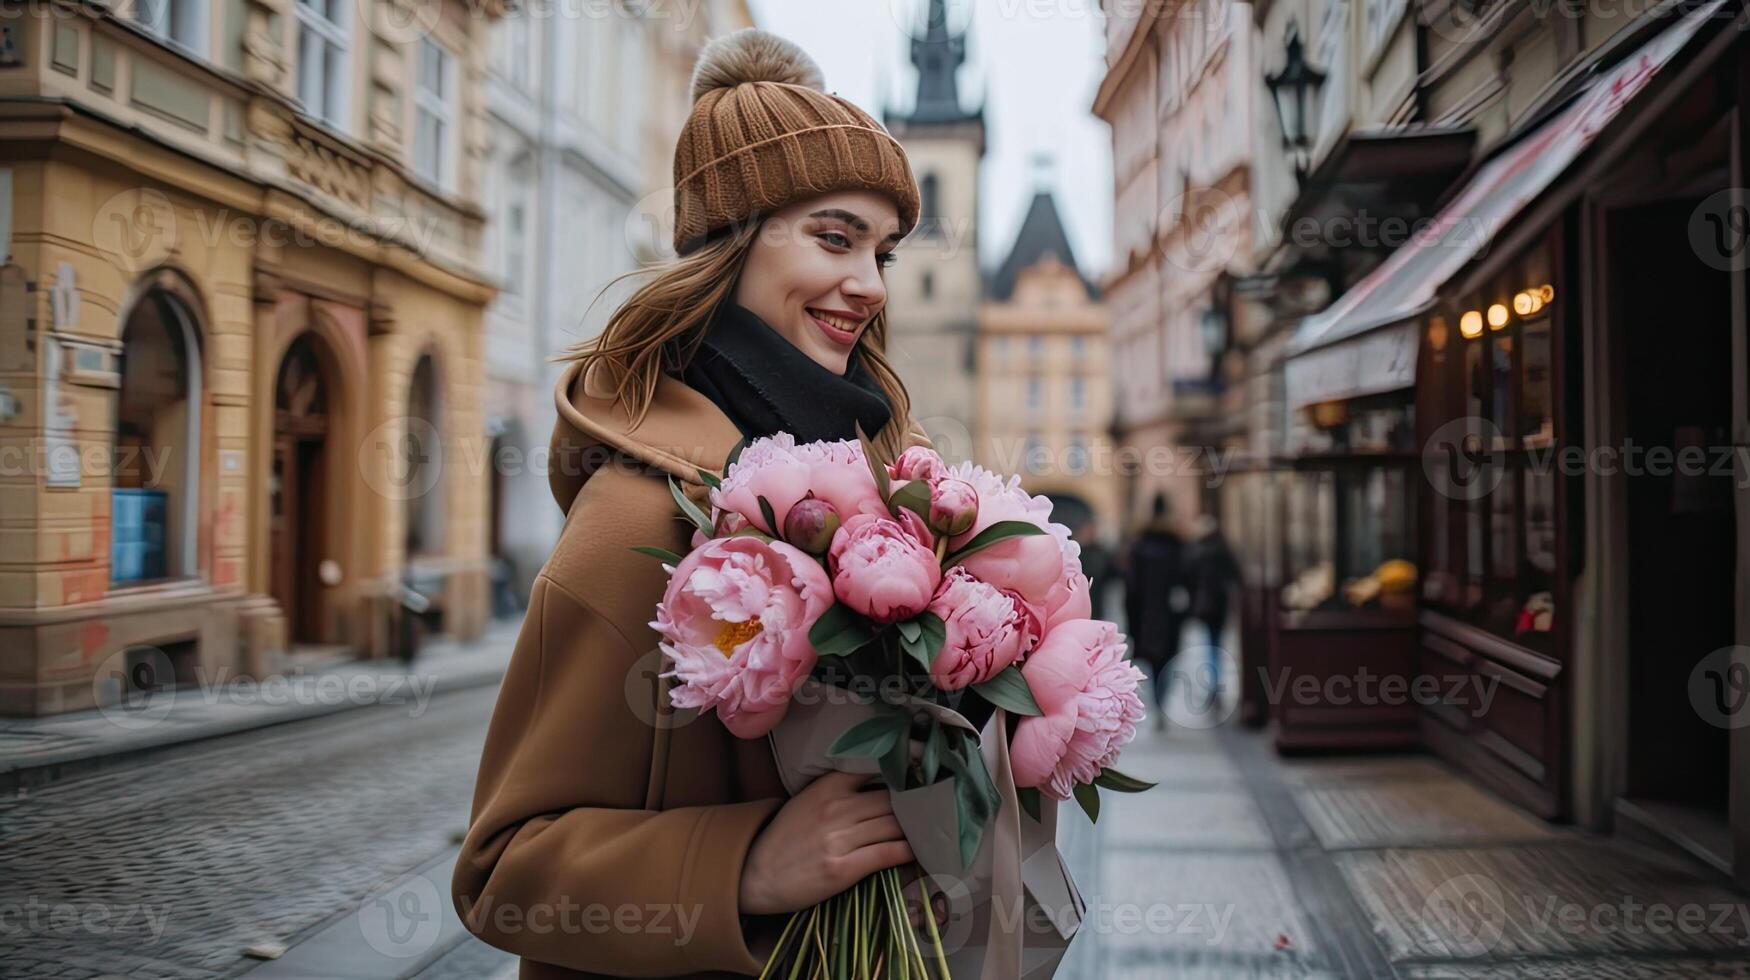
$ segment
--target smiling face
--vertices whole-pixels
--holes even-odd
[[[887,297],[882,270],[893,260],[892,251],[901,237],[896,205],[883,195],[865,191],[834,192],[788,206],[766,218],[752,242],[733,300],[759,317],[817,363],[839,375],[847,370],[850,353],[874,316],[884,308]]]

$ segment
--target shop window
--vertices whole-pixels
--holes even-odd
[[[200,353],[192,318],[179,300],[161,289],[147,293],[130,314],[123,331],[111,492],[111,582],[119,586],[195,575],[198,514],[201,383]]]
[[[1406,463],[1384,463],[1360,458],[1304,465],[1288,476],[1284,517],[1286,581],[1279,596],[1283,609],[1299,611],[1381,608],[1403,610],[1413,607],[1417,571],[1414,561],[1414,527]]]
[[[1457,332],[1431,329],[1424,349],[1425,405],[1438,412],[1427,419],[1428,432],[1462,433],[1461,463],[1473,467],[1462,486],[1443,486],[1437,479],[1429,495],[1428,550],[1430,573],[1423,595],[1431,607],[1533,649],[1548,652],[1557,614],[1558,554],[1557,500],[1561,492],[1557,462],[1553,332],[1555,296],[1546,249],[1540,245],[1496,280],[1430,318],[1460,324]],[[1456,357],[1435,349],[1435,337],[1459,349]]]
[[[298,97],[307,112],[343,132],[347,130],[348,54],[350,7],[348,0],[298,0],[294,7],[298,21],[297,86]]]
[[[456,182],[455,145],[456,88],[454,56],[429,38],[422,38],[419,44],[414,102],[416,111],[413,162],[416,173],[446,190],[453,190]]]

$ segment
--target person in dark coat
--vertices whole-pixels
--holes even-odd
[[[1211,515],[1202,515],[1197,522],[1197,538],[1189,547],[1188,562],[1192,586],[1191,616],[1204,625],[1208,632],[1210,691],[1218,693],[1221,686],[1221,651],[1232,591],[1240,576],[1239,564],[1230,545],[1221,532],[1218,521]]]
[[[1168,686],[1167,666],[1178,652],[1183,625],[1190,605],[1186,544],[1171,524],[1166,495],[1157,492],[1152,502],[1151,516],[1129,549],[1125,570],[1127,626],[1133,646],[1133,658],[1148,665],[1153,681],[1157,729],[1165,727],[1164,703]]]
[[[1091,520],[1084,523],[1074,534],[1075,539],[1080,545],[1080,560],[1083,572],[1089,579],[1092,614],[1093,618],[1105,618],[1104,610],[1108,603],[1107,595],[1116,583],[1117,561],[1112,549],[1099,537],[1097,524]]]

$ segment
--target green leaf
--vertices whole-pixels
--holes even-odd
[[[745,436],[738,440],[727,455],[724,470],[725,472],[738,461],[740,456],[748,441]]]
[[[976,535],[960,549],[946,556],[942,565],[945,568],[964,560],[972,554],[997,543],[1015,537],[1036,535],[1048,533],[1042,528],[1026,521],[1008,520],[994,523]]]
[[[933,662],[945,643],[946,631],[945,622],[933,612],[925,611],[913,619],[920,629],[925,653],[929,662]]]
[[[1132,793],[1143,792],[1154,787],[1156,783],[1138,779],[1125,774],[1113,768],[1108,767],[1101,772],[1093,783],[1097,786],[1119,792]]]
[[[882,502],[889,501],[891,494],[891,481],[885,466],[879,462],[869,437],[863,430],[859,420],[854,425],[856,434],[864,453],[866,462],[877,487]]]
[[[929,731],[925,741],[920,764],[922,775],[922,783],[927,786],[934,783],[940,770],[943,749],[944,735],[940,721],[932,715]]]
[[[852,653],[866,645],[875,638],[876,633],[872,626],[843,604],[835,603],[820,616],[809,631],[809,642],[821,656],[841,656]]]
[[[892,494],[888,502],[890,513],[897,517],[901,508],[909,509],[927,522],[929,514],[929,487],[927,482],[922,480],[911,480]]]
[[[909,737],[910,721],[908,716],[900,715],[902,723],[897,730],[899,736],[881,757],[880,765],[882,773],[890,788],[896,791],[903,791],[906,787],[906,776],[909,763]]]
[[[1041,813],[1042,809],[1042,801],[1040,791],[1035,787],[1022,787],[1017,789],[1017,799],[1021,806],[1034,821],[1038,822],[1042,821]]]
[[[772,505],[767,498],[762,495],[757,497],[759,507],[767,528],[772,535],[781,537],[781,528],[778,527],[774,510]]]
[[[708,487],[713,490],[721,488],[721,479],[715,474],[702,468],[698,468],[697,471],[700,480]]]
[[[911,640],[901,637],[900,643],[901,649],[927,672],[931,665],[932,660],[924,646],[921,635],[917,640]]]
[[[914,621],[909,620],[905,621],[901,621],[895,624],[898,631],[904,639],[910,642],[915,642],[921,637],[921,627]]]
[[[1015,714],[1037,716],[1043,713],[1033,696],[1021,670],[1016,666],[1010,665],[988,681],[973,685],[973,690],[993,704]]]
[[[1092,784],[1076,783],[1072,792],[1077,802],[1088,816],[1091,822],[1097,822],[1100,806],[1098,791]]]
[[[710,519],[691,499],[686,496],[677,480],[670,474],[668,481],[671,494],[685,517],[689,520],[708,537],[715,535],[715,529]]]
[[[853,758],[885,757],[904,731],[909,721],[901,714],[882,714],[851,727],[834,740],[827,752],[829,756]]]
[[[653,546],[634,546],[629,550],[657,558],[671,565],[677,565],[682,561],[682,557],[669,550]]]

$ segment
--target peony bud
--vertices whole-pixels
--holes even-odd
[[[938,534],[957,535],[971,528],[977,517],[979,502],[977,493],[970,483],[954,477],[944,477],[932,484],[930,490],[929,524]]]
[[[841,526],[841,517],[832,503],[815,497],[811,491],[804,498],[791,507],[783,522],[784,540],[808,554],[817,555],[825,553],[831,545],[834,535]]]
[[[946,475],[947,467],[943,460],[935,451],[923,446],[911,446],[902,452],[899,456],[889,467],[889,472],[892,478],[898,480],[921,480],[932,482]]]

